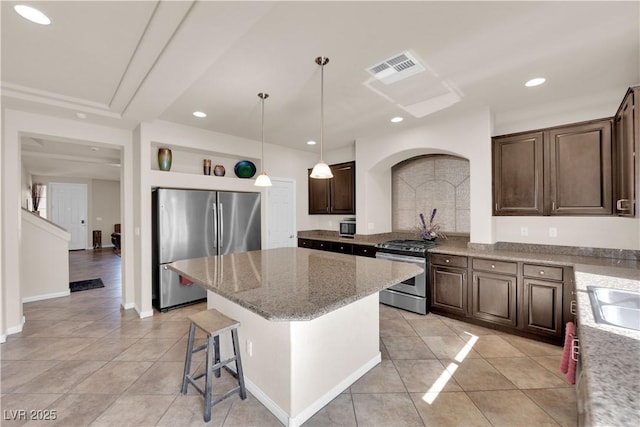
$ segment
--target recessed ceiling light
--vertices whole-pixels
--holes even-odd
[[[534,78],[526,82],[525,85],[527,87],[532,87],[537,86],[542,84],[547,80],[544,78],[539,77],[541,78]]]
[[[315,145],[316,143],[316,141],[312,140],[307,141],[307,144],[310,145]]]
[[[194,116],[199,118],[203,118],[207,117],[207,114],[203,112],[199,111],[192,112]]]
[[[398,123],[403,121],[403,117],[397,116],[395,117],[393,117],[390,121],[394,123]]]
[[[28,20],[35,23],[42,25],[49,25],[51,22],[49,18],[43,13],[37,9],[29,6],[23,5],[15,5],[14,9],[19,15]]]
[[[86,114],[81,112],[77,112],[76,115],[77,118],[82,119],[86,119],[87,117],[87,115]]]

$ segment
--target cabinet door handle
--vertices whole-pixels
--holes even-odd
[[[445,263],[450,263],[450,260],[449,259],[445,259]]]
[[[621,210],[625,211],[630,210],[630,208],[629,199],[620,199],[616,201],[616,206],[617,210]]]
[[[491,267],[493,269],[495,269],[495,264],[492,264]]]
[[[571,359],[576,362],[578,361],[579,351],[579,342],[578,338],[573,338],[571,344]]]
[[[544,275],[545,274],[544,270],[543,270],[539,272],[540,275]]]
[[[552,210],[556,210],[556,202],[554,201],[552,201]]]

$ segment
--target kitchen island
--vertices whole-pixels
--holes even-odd
[[[208,305],[241,322],[239,334],[242,359],[247,389],[287,426],[299,426],[382,360],[379,349],[379,291],[421,273],[422,269],[412,264],[299,248],[279,248],[178,261],[168,267],[208,290]],[[229,354],[231,347],[230,339],[221,338],[222,354]]]

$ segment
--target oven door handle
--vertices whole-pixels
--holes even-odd
[[[421,257],[405,256],[396,254],[392,254],[383,252],[376,252],[376,258],[378,258],[393,261],[414,263],[424,267],[425,262],[426,264],[426,259]]]

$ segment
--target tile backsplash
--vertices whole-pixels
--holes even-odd
[[[470,226],[469,162],[465,159],[446,155],[426,155],[412,158],[397,164],[392,168],[392,222],[394,231],[407,230],[412,230],[419,226],[419,214],[423,212],[427,220],[432,210],[436,207],[437,213],[434,221],[442,224],[442,231],[468,233]]]

